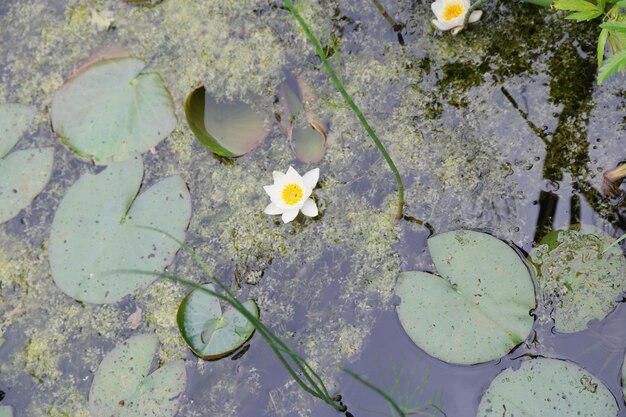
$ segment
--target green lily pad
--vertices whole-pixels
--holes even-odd
[[[155,280],[155,276],[130,272],[134,270],[151,271],[159,273],[171,263],[180,244],[165,235],[144,227],[153,227],[167,232],[182,241],[191,215],[190,195],[184,181],[178,176],[173,176],[160,181],[135,198],[141,183],[143,174],[143,163],[138,157],[122,163],[111,164],[107,169],[96,175],[88,174],[82,176],[66,193],[58,208],[53,221],[49,242],[49,254],[52,276],[60,289],[75,299],[92,303],[112,303]]]
[[[93,417],[173,417],[177,413],[186,384],[186,371],[183,361],[175,361],[160,368],[150,374],[151,367],[158,349],[158,340],[156,336],[143,334],[130,338],[119,345],[106,355],[99,367],[92,383],[89,395],[89,408]]]
[[[177,124],[173,101],[159,74],[145,72],[146,64],[142,60],[131,57],[118,58],[100,60],[86,67],[67,81],[54,95],[51,112],[53,129],[64,144],[81,157],[92,158],[99,165],[128,159],[133,153],[142,153],[155,146],[170,134]]]
[[[13,408],[10,406],[0,406],[0,417],[13,417]]]
[[[227,157],[235,157],[242,156],[258,146],[268,134],[268,128],[265,116],[259,113],[246,103],[238,100],[218,102],[214,97],[207,93],[203,86],[199,86],[188,95],[185,104],[185,110],[188,124],[198,140],[216,154]]]
[[[528,311],[535,307],[535,295],[530,273],[523,261],[513,249],[503,242],[487,234],[473,231],[455,231],[441,234],[430,238],[427,243],[432,258],[439,275],[423,272],[405,272],[400,274],[394,291],[402,300],[396,311],[404,329],[417,345],[431,355],[447,362],[462,364],[473,364],[501,358],[529,336],[534,322]]]
[[[184,339],[194,354],[206,360],[215,360],[226,356],[233,352],[246,342],[252,335],[255,329],[254,325],[240,313],[236,310],[231,308],[223,312],[219,300],[211,295],[196,289],[189,293],[180,304],[177,316],[178,327]],[[248,311],[258,319],[259,311],[257,304],[252,300],[242,303]],[[206,284],[202,286],[215,292],[213,285]]]
[[[41,192],[49,180],[52,172],[54,155],[53,148],[32,149],[16,151],[8,154],[32,121],[36,112],[34,108],[18,104],[1,104],[0,109],[0,223],[4,223],[12,218],[31,203],[34,198]]]
[[[578,229],[560,230],[550,232],[530,254],[530,258],[537,268],[538,286],[545,303],[556,298],[556,307],[554,313],[555,331],[569,333],[586,329],[589,321],[593,319],[601,320],[617,307],[616,298],[626,290],[626,260],[618,245],[603,253],[604,248],[608,247],[613,240],[609,235],[595,228],[584,226]]]
[[[575,364],[561,360],[541,358],[524,361],[518,370],[506,369],[493,380],[480,402],[477,417],[563,417],[567,416],[606,417],[617,416],[618,410],[616,400],[603,383]]]

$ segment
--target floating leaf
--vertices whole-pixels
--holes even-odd
[[[183,361],[176,361],[168,364],[149,374],[153,361],[158,349],[158,340],[156,336],[143,334],[128,339],[109,352],[102,361],[94,378],[89,395],[89,407],[93,417],[173,417],[178,411],[186,383],[186,373]]]
[[[505,243],[487,234],[471,231],[453,231],[428,239],[428,247],[439,276],[424,272],[401,272],[396,285],[396,294],[402,299],[397,311],[402,326],[416,344],[431,355],[448,362],[462,364],[473,364],[500,358],[528,337],[534,321],[528,312],[535,307],[535,297],[531,276],[525,264],[515,251]]]
[[[265,116],[259,113],[246,103],[238,100],[217,102],[214,97],[207,93],[204,86],[200,86],[189,94],[185,103],[185,110],[188,123],[198,140],[216,154],[227,157],[235,157],[242,156],[258,146],[268,133]]]
[[[255,329],[254,325],[240,313],[234,309],[227,310],[223,313],[218,299],[197,289],[189,293],[183,300],[180,305],[177,316],[178,327],[184,339],[194,354],[206,360],[214,360],[227,356],[246,342],[252,335]],[[259,311],[257,304],[252,300],[242,303],[248,311],[258,319]],[[215,291],[213,285],[205,283],[204,288]]]
[[[13,410],[11,406],[0,406],[0,417],[13,417]]]
[[[279,98],[283,104],[282,125],[294,153],[299,160],[306,163],[320,162],[325,153],[327,138],[326,128],[309,108],[310,104],[316,97],[301,77],[288,77],[279,87]]]
[[[79,300],[94,303],[111,303],[154,281],[155,276],[128,272],[134,270],[161,272],[172,260],[180,245],[167,236],[141,226],[151,226],[169,233],[179,240],[183,240],[191,213],[190,195],[184,182],[178,175],[164,179],[135,198],[143,177],[143,165],[140,159],[135,158],[122,163],[115,163],[97,175],[85,174],[67,192],[58,208],[53,221],[49,244],[49,253],[52,275],[57,285],[67,294]]]
[[[524,361],[518,370],[506,369],[493,380],[480,402],[477,417],[562,417],[569,416],[602,417],[615,417],[619,411],[615,399],[603,383],[575,364],[560,360],[541,358]]]
[[[545,300],[556,297],[557,303],[554,315],[556,331],[568,333],[586,329],[589,321],[593,319],[601,320],[617,306],[615,300],[626,288],[626,261],[619,247],[613,247],[603,253],[604,249],[612,243],[613,239],[608,234],[591,227],[585,226],[578,230],[573,229],[553,231],[544,237],[538,246],[531,251],[530,258],[537,268],[538,285]]]
[[[6,156],[16,143],[32,121],[36,112],[34,108],[17,104],[2,104],[0,108],[0,223],[6,222],[18,214],[20,210],[28,206],[31,202],[43,189],[49,180],[51,175],[53,164],[53,148],[32,149],[16,151]]]
[[[164,85],[163,79],[158,74],[145,72],[145,61],[131,57],[100,60],[88,66],[67,81],[54,95],[51,112],[53,129],[65,144],[79,156],[86,158],[92,157],[97,164],[107,164],[114,161],[122,161],[128,159],[132,154],[147,151],[169,135],[176,126],[177,122],[171,97]]]

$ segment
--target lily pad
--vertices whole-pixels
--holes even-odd
[[[64,144],[81,157],[91,158],[99,165],[128,159],[133,153],[142,153],[155,146],[170,134],[177,124],[173,101],[160,75],[145,71],[145,61],[132,57],[117,58],[98,60],[86,67],[67,81],[54,95],[51,112],[53,129]]]
[[[431,238],[427,242],[430,253],[439,275],[423,272],[405,272],[400,274],[396,286],[396,294],[402,299],[397,311],[401,324],[414,342],[429,354],[444,361],[459,364],[474,364],[500,358],[528,337],[534,323],[529,311],[535,307],[535,294],[529,270],[516,252],[505,243],[487,234],[473,231],[455,231],[441,234]]]
[[[235,157],[242,156],[258,146],[268,134],[268,129],[265,116],[257,112],[248,104],[240,100],[224,101],[217,101],[214,97],[207,93],[203,86],[199,86],[188,95],[185,104],[186,115],[189,126],[199,141],[217,155],[228,157]]]
[[[177,175],[162,180],[135,198],[141,183],[143,174],[143,163],[138,157],[125,162],[112,164],[98,175],[87,174],[81,177],[66,193],[58,208],[53,221],[49,244],[49,253],[52,275],[58,287],[73,298],[90,303],[112,303],[155,280],[155,276],[130,272],[136,270],[160,272],[171,263],[180,244],[165,235],[145,227],[159,228],[182,241],[191,215],[190,195],[184,181]]]
[[[223,312],[219,300],[211,295],[196,289],[189,293],[183,300],[180,305],[177,316],[178,327],[184,339],[194,354],[206,360],[215,360],[226,356],[233,352],[246,342],[252,335],[255,329],[254,325],[239,312],[232,308]],[[252,300],[242,303],[248,311],[258,319],[259,311],[257,304]],[[215,292],[213,285],[206,284],[202,286]]]
[[[608,247],[613,240],[609,235],[595,228],[584,226],[578,229],[560,230],[550,232],[530,254],[530,258],[537,268],[538,286],[545,303],[555,299],[556,304],[554,313],[555,331],[569,333],[586,329],[589,321],[595,319],[600,320],[607,316],[617,305],[616,298],[626,290],[626,260],[619,246],[613,247],[603,253],[604,248]]]
[[[567,416],[608,417],[617,416],[618,410],[616,400],[603,383],[575,364],[560,360],[541,358],[526,361],[516,370],[510,368],[505,370],[494,379],[480,401],[477,417],[562,417]]]
[[[2,104],[0,108],[0,223],[6,222],[15,216],[23,209],[28,206],[31,202],[43,189],[49,180],[52,172],[54,148],[30,149],[17,151],[8,154],[32,121],[36,112],[34,108],[17,104]]]
[[[13,408],[10,406],[0,406],[0,417],[13,417]]]
[[[156,336],[143,334],[128,339],[109,352],[102,361],[93,380],[89,395],[89,408],[93,417],[173,417],[177,413],[186,384],[186,371],[183,361],[177,361],[170,363],[149,374],[158,349],[158,340]]]

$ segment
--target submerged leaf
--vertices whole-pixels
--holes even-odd
[[[177,124],[173,102],[159,74],[145,72],[145,61],[131,57],[100,60],[88,65],[66,82],[54,95],[51,112],[53,129],[64,144],[81,157],[92,158],[99,165],[128,159],[133,153],[142,153],[155,146],[170,134]]]
[[[246,342],[252,335],[255,329],[254,325],[236,310],[231,308],[223,313],[218,299],[203,291],[196,289],[189,293],[181,303],[177,315],[177,321],[179,329],[184,339],[194,354],[206,360],[214,360],[227,356]],[[242,304],[254,317],[259,318],[259,308],[252,299]],[[213,285],[205,283],[204,288],[215,291]]]
[[[135,158],[125,162],[113,164],[97,175],[85,174],[67,192],[60,204],[53,220],[49,244],[49,253],[52,275],[57,285],[67,294],[78,300],[94,303],[112,303],[155,280],[156,276],[130,272],[134,270],[160,272],[171,263],[179,245],[175,240],[143,226],[158,228],[182,241],[191,215],[190,195],[184,181],[178,176],[169,177],[157,183],[135,198],[143,177],[143,165],[140,159]]]
[[[578,230],[573,229],[553,231],[544,237],[538,246],[530,252],[530,258],[537,268],[538,287],[545,302],[550,302],[551,298],[556,298],[556,306],[554,314],[556,331],[568,333],[586,329],[589,321],[593,319],[601,320],[617,306],[615,299],[626,289],[626,261],[620,248],[615,246],[603,252],[613,241],[609,235],[594,228],[585,226]]]
[[[180,406],[180,401],[186,385],[186,373],[184,364],[181,360],[170,363],[149,374],[158,348],[158,339],[153,335],[142,334],[131,338],[123,342],[106,355],[99,366],[91,387],[89,395],[89,407],[93,417],[173,417],[177,412]]]
[[[470,364],[484,362],[502,357],[527,338],[532,328],[533,320],[528,312],[535,307],[535,295],[530,273],[519,255],[505,243],[487,234],[471,231],[454,231],[435,236],[428,240],[428,247],[439,276],[424,272],[402,272],[398,279],[395,292],[402,299],[397,311],[402,326],[415,343],[432,356],[451,363]]]
[[[574,416],[597,417],[615,417],[619,411],[614,397],[603,383],[575,364],[561,360],[541,358],[524,361],[518,370],[507,368],[493,380],[480,402],[477,417],[557,417]]]
[[[185,110],[188,124],[198,140],[216,154],[227,157],[236,157],[244,155],[259,145],[268,134],[268,130],[265,116],[259,113],[246,103],[238,100],[218,102],[214,97],[207,93],[204,86],[200,86],[189,94],[185,103]]]

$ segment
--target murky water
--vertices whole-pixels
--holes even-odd
[[[604,321],[574,335],[552,335],[549,323],[536,328],[536,343],[524,344],[502,360],[474,366],[453,366],[431,358],[414,345],[402,329],[394,311],[393,284],[399,271],[432,269],[425,247],[428,229],[414,221],[394,221],[395,183],[385,164],[324,73],[288,13],[277,2],[165,0],[152,8],[126,4],[117,0],[97,1],[98,9],[112,12],[115,30],[97,30],[85,2],[77,0],[11,0],[0,3],[0,101],[33,104],[40,110],[36,125],[18,144],[18,148],[55,144],[55,172],[45,191],[21,214],[0,228],[0,387],[17,416],[87,416],[87,394],[98,363],[118,342],[141,332],[157,333],[161,341],[160,362],[185,358],[189,380],[180,416],[326,416],[335,414],[327,405],[306,396],[289,378],[258,335],[252,338],[250,350],[237,361],[198,362],[179,339],[174,316],[185,290],[161,281],[113,306],[81,305],[57,290],[49,273],[46,245],[53,215],[65,191],[82,173],[96,170],[61,146],[50,130],[48,112],[52,94],[79,63],[101,47],[120,43],[161,73],[175,100],[180,126],[145,159],[144,188],[172,173],[182,174],[192,193],[193,213],[187,241],[242,298],[255,297],[261,309],[262,319],[314,365],[335,393],[340,391],[354,416],[367,416],[372,409],[391,413],[385,403],[337,369],[343,364],[383,388],[401,387],[398,400],[409,406],[435,399],[449,417],[473,417],[482,394],[496,374],[531,354],[570,359],[600,378],[617,398],[621,416],[626,416],[619,377],[626,347],[625,309],[622,304]],[[595,29],[563,20],[546,9],[506,2],[486,5],[484,18],[470,30],[454,38],[431,29],[430,2],[407,1],[389,5],[390,14],[406,24],[402,42],[367,0],[347,2],[311,1],[302,6],[315,31],[335,50],[332,61],[400,168],[406,184],[407,216],[426,222],[437,232],[466,228],[485,230],[527,251],[546,231],[582,221],[617,235],[626,229],[624,202],[608,202],[599,192],[602,172],[626,158],[623,78],[620,74],[600,87],[595,86]],[[317,165],[297,163],[277,125],[259,149],[230,163],[216,158],[196,141],[184,122],[183,100],[198,82],[217,95],[238,97],[252,92],[272,98],[286,70],[303,75],[322,97],[316,110],[331,124],[327,156]],[[285,170],[291,164],[301,172],[319,166],[322,178],[315,194],[322,215],[286,225],[261,213],[268,201],[261,186],[270,184],[272,170]],[[202,280],[200,269],[181,253],[170,270],[186,277]],[[139,307],[144,311],[139,328],[131,331],[126,318]]]

